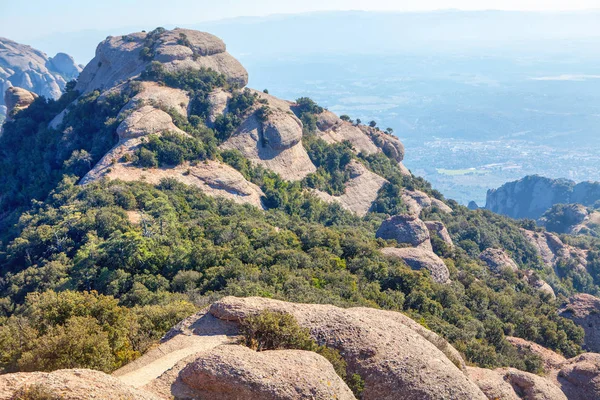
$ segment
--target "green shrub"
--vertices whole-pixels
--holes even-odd
[[[295,349],[312,350],[314,347],[314,343],[310,336],[309,330],[305,328],[300,327],[296,320],[292,315],[284,313],[265,311],[253,316],[251,316],[243,320],[240,327],[240,332],[243,338],[243,344],[258,351],[285,349]]]

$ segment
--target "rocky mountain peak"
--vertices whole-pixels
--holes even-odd
[[[138,32],[120,36],[109,36],[97,46],[95,58],[86,66],[80,75],[76,89],[82,93],[86,93],[98,89],[105,90],[129,79],[137,76],[143,72],[149,64],[155,61],[161,63],[167,71],[171,72],[184,69],[194,69],[209,68],[225,75],[230,83],[242,87],[248,83],[248,75],[245,69],[234,57],[227,53],[225,43],[220,39],[208,33],[178,28],[171,30],[158,28],[150,32]]]

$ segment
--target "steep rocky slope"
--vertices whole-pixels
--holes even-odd
[[[20,44],[5,38],[0,37],[0,89],[3,94],[10,87],[19,87],[30,91],[44,97],[56,99],[61,95],[67,82],[78,77],[81,69],[69,55],[62,53],[50,58],[44,53],[29,46]],[[0,119],[7,114],[8,105],[0,97]]]
[[[563,204],[576,203],[591,207],[600,197],[600,185],[596,182],[582,182],[577,184],[573,181],[565,179],[552,179],[534,175],[525,177],[517,181],[507,183],[496,189],[490,189],[487,194],[486,209],[515,218],[525,218],[538,219],[555,204]]]
[[[236,91],[244,87],[248,80],[247,72],[237,60],[227,53],[225,44],[215,36],[206,33],[182,29],[168,31],[158,29],[149,33],[143,32],[108,38],[98,45],[96,56],[82,71],[75,88],[83,98],[95,90],[99,90],[101,100],[122,96],[129,99],[114,118],[120,123],[116,129],[117,143],[93,167],[80,182],[84,184],[104,178],[128,181],[141,180],[157,184],[162,178],[171,178],[200,188],[209,195],[220,196],[261,207],[262,191],[229,165],[217,160],[154,168],[140,167],[135,161],[140,147],[151,136],[160,136],[166,133],[188,136],[175,122],[174,118],[188,119],[198,102],[192,92],[145,79],[140,79],[144,72],[159,65],[163,74],[175,74],[193,70],[211,70],[223,75],[231,89],[216,87],[206,97],[207,116],[205,122],[209,127],[213,127],[225,118],[234,118],[237,122],[234,130],[220,145],[221,150],[236,150],[255,165],[259,165],[291,181],[298,181],[317,170],[302,142],[305,127],[297,115],[301,113],[298,105],[255,90],[243,92],[255,99],[253,104],[240,115],[233,116],[232,107]],[[404,156],[404,147],[397,138],[369,127],[353,125],[324,110],[317,115],[315,136],[329,143],[350,142],[355,152],[370,155],[380,153],[385,154],[405,170],[401,163]],[[369,211],[380,190],[387,181],[358,162],[354,161],[345,167],[349,178],[341,195],[334,195],[315,189],[314,194],[327,202],[336,203],[362,217]],[[450,211],[444,203],[423,193],[410,210],[415,213],[434,204]],[[55,117],[49,126],[64,133],[72,129],[67,123],[69,108]],[[7,91],[9,101],[16,97]],[[269,111],[261,117],[262,109]]]

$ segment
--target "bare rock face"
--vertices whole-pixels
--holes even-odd
[[[398,138],[394,136],[377,130],[366,126],[361,126],[361,129],[368,134],[372,141],[389,157],[395,160],[399,163],[403,161],[405,153],[405,149],[404,146]]]
[[[564,364],[557,377],[558,382],[569,400],[577,400],[600,399],[600,354],[594,353],[586,353],[569,360]]]
[[[522,229],[521,230],[525,237],[533,246],[541,257],[544,264],[551,268],[555,268],[557,263],[562,260],[576,261],[576,268],[585,269],[587,265],[587,251],[580,249],[574,247],[563,243],[558,236],[549,232],[536,232]]]
[[[481,253],[479,257],[493,272],[498,273],[505,269],[508,269],[514,272],[518,271],[518,265],[512,259],[505,250],[502,249],[488,248]]]
[[[372,154],[376,153],[380,150],[365,131],[349,122],[341,120],[332,112],[326,110],[317,116],[317,125],[319,137],[329,143],[340,143],[344,141],[349,141],[353,146],[357,153],[362,152],[366,154]]]
[[[29,46],[20,44],[5,38],[0,37],[0,89],[3,94],[9,88],[14,86],[22,88],[41,96],[53,99],[59,98],[67,82],[76,78],[81,70],[75,63],[71,57],[63,53],[57,54],[54,58],[50,58],[44,53]],[[10,108],[0,98],[0,107]]]
[[[474,367],[467,367],[467,372],[470,379],[478,385],[482,392],[486,395],[489,400],[522,400],[515,392],[512,386],[509,382],[505,381],[503,375],[493,370]]]
[[[43,388],[53,399],[58,398],[66,400],[84,400],[91,399],[106,400],[121,399],[144,400],[159,400],[159,397],[147,392],[129,386],[114,377],[98,371],[82,369],[75,369],[71,370],[60,370],[49,373],[40,372],[7,374],[0,376],[0,399],[11,399],[22,398],[17,396],[21,390],[25,390],[37,387]]]
[[[488,190],[485,208],[497,213],[509,216],[512,218],[528,218],[537,219],[547,210],[555,204],[562,203],[569,203],[569,197],[575,183],[572,181],[561,179],[555,180],[535,175],[525,177],[517,181],[507,183],[497,189]]]
[[[565,305],[560,309],[560,315],[570,319],[583,328],[585,332],[584,345],[585,349],[592,352],[600,352],[600,299],[594,296],[587,294],[578,294],[571,297]]]
[[[61,53],[59,52],[53,57],[49,59],[48,66],[50,70],[55,71],[64,77],[68,80],[76,79],[80,73],[82,69],[75,61],[71,56],[65,53]]]
[[[567,400],[567,398],[560,388],[549,380],[533,374],[511,368],[506,368],[490,370],[468,367],[468,375],[480,388],[486,395],[488,399],[493,400],[499,399],[504,400]]]
[[[258,352],[242,346],[225,345],[199,354],[196,360],[187,365],[180,373],[179,380],[192,396],[183,398],[194,398],[222,400],[253,399],[275,400],[318,399],[327,400],[331,399],[350,400],[356,399],[348,386],[338,377],[331,364],[323,357],[313,352],[296,350],[282,350]],[[178,391],[183,392],[182,387]]]
[[[188,135],[175,126],[170,115],[160,109],[150,106],[145,106],[134,111],[128,116],[123,121],[117,128],[117,133],[121,140],[131,139],[152,134],[167,132],[176,132],[184,135]]]
[[[158,61],[169,71],[188,69],[210,68],[225,75],[231,83],[243,87],[248,83],[248,76],[246,70],[237,60],[227,53],[225,44],[218,38],[207,33],[179,28],[170,31],[156,32],[154,34],[141,32],[122,36],[109,37],[98,45],[94,59],[86,66],[80,75],[76,89],[83,93],[98,89],[105,90],[140,74],[153,61]]]
[[[38,96],[34,93],[22,88],[18,87],[9,87],[4,94],[4,102],[6,105],[8,118],[10,119],[10,115],[14,112],[22,110],[28,107]]]
[[[401,214],[389,218],[383,221],[376,233],[376,237],[388,240],[395,240],[399,244],[408,244],[414,247],[421,247],[430,251],[432,250],[430,240],[430,235],[427,226],[415,214]]]
[[[275,150],[283,150],[288,149],[300,143],[302,136],[302,123],[298,118],[292,115],[279,111],[268,117],[267,121],[264,122],[262,128],[264,140],[268,146]]]
[[[441,258],[431,251],[421,248],[383,248],[381,251],[384,255],[402,259],[410,268],[417,270],[426,269],[430,271],[433,280],[438,283],[449,283],[449,270]]]
[[[591,207],[600,197],[600,182],[584,182],[578,183],[565,179],[552,179],[534,175],[525,177],[517,181],[509,182],[497,189],[488,190],[485,208],[495,212],[515,218],[528,218],[537,219],[553,206],[557,204],[572,204],[576,203]]]
[[[209,115],[206,122],[208,127],[214,127],[214,124],[218,116],[224,114],[228,111],[228,102],[232,95],[228,92],[218,88],[208,95],[208,99],[210,106]]]
[[[419,215],[423,209],[428,209],[435,207],[440,211],[444,213],[451,213],[453,210],[447,205],[443,202],[437,199],[431,197],[425,193],[421,191],[417,190],[411,191],[412,190],[403,189],[402,194],[402,199],[408,209],[409,214]]]
[[[162,179],[171,178],[187,185],[197,187],[209,196],[226,198],[240,204],[250,204],[260,208],[264,208],[261,198],[265,195],[258,186],[246,180],[243,175],[230,166],[217,161],[208,161],[193,165],[186,163],[173,167],[146,169],[136,167],[129,163],[115,162],[111,160],[118,160],[125,154],[130,153],[130,149],[134,149],[139,143],[139,139],[133,139],[124,142],[110,152],[82,179],[81,183],[85,184],[104,177],[108,179],[118,179],[124,181],[142,181],[152,184],[159,184]]]
[[[440,221],[425,221],[426,226],[430,232],[430,234],[436,236],[446,243],[449,247],[454,247],[452,239],[447,229],[444,224]]]
[[[236,149],[251,161],[261,165],[279,174],[285,179],[294,181],[303,179],[308,174],[317,171],[300,141],[293,144],[297,135],[302,133],[300,126],[298,131],[294,126],[297,122],[294,116],[286,113],[275,112],[279,121],[270,123],[271,137],[276,137],[274,148],[269,141],[263,139],[263,124],[253,115],[244,122],[232,137],[220,146],[225,149]],[[274,133],[278,126],[287,129],[282,133]],[[287,141],[288,147],[282,148],[282,143]],[[283,142],[277,138],[283,138]]]
[[[351,178],[346,184],[345,194],[338,196],[332,196],[327,193],[316,190],[313,192],[322,200],[329,202],[337,202],[346,209],[360,216],[366,215],[377,197],[379,191],[387,181],[380,176],[370,171],[362,164],[356,161],[352,161],[347,167],[350,171]]]
[[[300,325],[309,329],[312,337],[319,343],[338,349],[348,364],[350,373],[359,373],[365,382],[363,400],[381,400],[404,399],[408,400],[449,399],[487,399],[484,395],[446,355],[440,348],[412,328],[411,324],[404,324],[402,314],[366,308],[356,308],[344,309],[327,305],[296,304],[261,298],[241,298],[227,297],[209,307],[210,313],[221,320],[240,321],[263,310],[267,310],[292,314]]]
[[[505,339],[514,346],[515,346],[520,353],[530,352],[540,357],[544,364],[544,369],[548,371],[556,369],[560,369],[563,364],[567,361],[565,357],[536,343],[520,338],[508,336]]]

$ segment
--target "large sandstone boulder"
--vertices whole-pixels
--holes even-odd
[[[415,214],[401,214],[389,218],[383,221],[376,233],[376,237],[387,240],[395,240],[399,244],[408,244],[414,247],[421,247],[431,251],[430,235],[427,226]]]
[[[38,95],[25,89],[18,87],[9,87],[4,94],[4,102],[6,105],[7,111],[7,115],[10,119],[10,115],[14,112],[22,110],[27,108],[30,104],[34,102]]]
[[[166,132],[176,132],[183,135],[188,135],[175,126],[170,115],[160,109],[150,106],[145,106],[134,111],[126,117],[118,127],[117,132],[119,138],[123,140],[135,138],[152,134],[156,134]]]
[[[342,207],[360,216],[366,215],[371,208],[373,203],[377,198],[379,191],[387,181],[383,178],[367,169],[364,165],[357,161],[353,161],[346,167],[350,174],[350,179],[345,185],[345,192],[340,196],[333,196],[327,193],[316,190],[314,192],[320,199],[329,202],[336,202],[342,205]]]
[[[277,111],[270,115],[267,120],[263,123],[262,130],[263,139],[268,146],[275,150],[284,150],[292,147],[298,144],[302,138],[302,124],[300,120],[293,115],[288,114],[281,111]]]
[[[325,110],[321,114],[317,115],[317,125],[319,137],[329,143],[340,143],[344,141],[350,142],[357,153],[372,154],[381,151],[365,131],[349,122],[343,121],[330,111]]]
[[[451,248],[455,247],[454,246],[452,239],[445,225],[440,221],[425,221],[426,226],[430,232],[430,235],[434,235],[441,239],[444,242]]]
[[[359,373],[366,383],[362,399],[367,400],[376,399],[380,400],[403,399],[407,400],[450,399],[487,399],[483,394],[448,357],[441,348],[413,329],[412,323],[405,323],[406,317],[394,312],[363,308],[344,309],[328,305],[293,304],[275,300],[260,298],[241,298],[227,297],[213,304],[210,308],[210,313],[219,319],[236,322],[265,310],[288,313],[294,316],[300,325],[309,329],[312,337],[320,344],[338,349],[348,364],[349,373]]]
[[[296,350],[282,350],[258,352],[242,346],[226,345],[198,354],[196,359],[190,363],[180,372],[177,385],[182,386],[177,389],[177,393],[190,393],[182,398],[181,394],[177,398],[223,400],[252,399],[276,400],[317,399],[327,400],[331,399],[350,400],[355,398],[351,391],[334,370],[331,364],[323,357],[313,352]]]
[[[586,353],[569,360],[563,366],[558,374],[557,380],[563,391],[569,400],[583,400],[600,399],[600,354],[594,353]]]
[[[530,286],[539,291],[550,295],[554,300],[556,297],[555,292],[551,286],[545,281],[538,276],[535,272],[531,270],[525,271],[524,279]]]
[[[492,248],[488,248],[481,253],[479,257],[493,272],[498,273],[504,270],[510,270],[514,272],[518,271],[518,266],[505,250],[501,249]]]
[[[567,303],[560,309],[560,315],[570,319],[583,328],[585,332],[584,345],[585,349],[592,352],[600,352],[600,299],[594,296],[587,294],[577,294],[568,299]]]
[[[450,213],[454,210],[443,202],[430,196],[423,192],[418,190],[411,190],[403,189],[401,197],[408,210],[408,214],[420,215],[421,211],[424,209],[428,210],[434,207],[444,213]]]
[[[208,97],[208,101],[210,105],[209,114],[206,122],[207,126],[213,128],[218,116],[225,114],[228,110],[228,103],[232,95],[230,92],[218,88],[211,92]]]
[[[129,79],[137,76],[153,61],[158,61],[169,71],[188,69],[210,68],[225,75],[231,83],[240,86],[245,86],[248,81],[248,75],[243,66],[234,58],[226,52],[226,47],[222,40],[208,33],[178,28],[173,30],[155,34],[152,38],[149,33],[141,32],[120,36],[110,36],[98,45],[95,56],[81,73],[76,89],[83,93],[98,89],[105,90]],[[141,56],[145,48],[149,49],[145,58]]]
[[[387,256],[402,259],[410,268],[417,270],[425,269],[429,271],[433,280],[438,283],[447,283],[449,280],[449,270],[441,258],[431,251],[421,248],[384,248],[380,251]]]
[[[477,384],[490,400],[567,400],[567,398],[560,388],[548,379],[529,373],[511,368],[505,368],[494,370],[489,370],[469,367],[468,370],[469,377]]]
[[[382,151],[389,157],[395,160],[399,163],[403,161],[405,153],[405,149],[403,144],[397,137],[372,128],[365,126],[361,126],[361,128]]]
[[[85,400],[91,399],[106,400],[122,399],[141,400],[157,400],[161,398],[142,390],[133,388],[114,377],[98,371],[82,369],[74,369],[70,370],[60,370],[49,373],[41,372],[5,374],[0,376],[0,399],[21,399],[24,391],[40,388],[47,397],[40,396],[35,398],[44,399]]]
[[[224,149],[234,149],[239,151],[252,162],[259,164],[279,174],[285,179],[295,181],[300,180],[310,173],[315,172],[316,168],[310,159],[301,142],[294,143],[302,131],[293,127],[297,124],[296,117],[287,113],[281,114],[274,110],[275,117],[271,116],[266,124],[271,128],[270,136],[275,138],[274,147],[268,140],[263,140],[263,130],[265,125],[254,115],[247,118],[233,135],[220,146]],[[274,133],[280,127],[287,130],[281,133]],[[283,118],[278,123],[270,118]],[[287,148],[281,145],[287,142]]]

